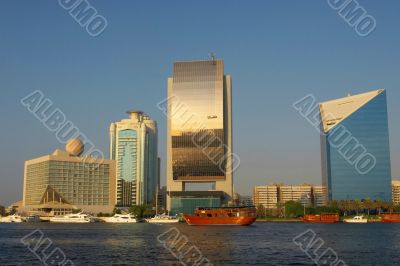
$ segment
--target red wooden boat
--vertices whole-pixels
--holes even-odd
[[[385,223],[398,222],[400,222],[400,213],[383,213],[381,216],[381,221]]]
[[[225,207],[223,208],[196,208],[195,213],[192,215],[184,214],[183,217],[188,225],[249,225],[256,221],[256,207]]]
[[[339,222],[339,215],[336,213],[328,213],[324,214],[307,214],[303,217],[303,221],[305,222],[314,223],[334,223]]]

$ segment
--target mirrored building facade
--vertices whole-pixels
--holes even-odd
[[[212,183],[215,191],[222,191],[225,196],[223,200],[229,200],[232,196],[232,173],[231,94],[231,79],[229,75],[224,75],[224,60],[211,60],[174,62],[173,76],[168,79],[168,118],[167,159],[167,206],[169,210],[174,209],[170,202],[178,202],[181,206],[183,202],[200,202],[200,198],[196,199],[192,192],[186,190],[186,183]],[[210,196],[214,205],[221,201],[220,197]],[[210,201],[207,193],[201,193],[202,199],[206,198]],[[176,197],[171,200],[172,194]],[[180,209],[187,209],[185,206]]]
[[[322,177],[323,185],[327,187],[328,196],[330,200],[380,199],[391,202],[391,171],[386,94],[385,90],[377,90],[331,101],[320,103],[321,127],[322,132],[321,139]]]

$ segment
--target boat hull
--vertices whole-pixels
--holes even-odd
[[[167,220],[157,219],[146,219],[144,220],[148,223],[154,223],[158,224],[167,223],[178,223],[179,221],[179,219],[171,219],[169,220],[165,219]]]
[[[350,220],[344,219],[343,222],[346,223],[367,223],[368,221],[367,219],[359,220]]]
[[[50,219],[50,222],[55,223],[91,223],[91,221],[83,220],[62,220],[54,219]]]
[[[183,217],[187,223],[187,224],[192,225],[233,225],[246,226],[250,225],[256,221],[256,217],[203,217],[191,215],[183,215]]]
[[[123,219],[103,219],[105,218],[101,219],[103,222],[108,223],[137,223],[136,219],[125,219],[127,220]]]
[[[400,214],[385,214],[381,215],[381,222],[386,223],[400,223]]]
[[[317,221],[318,220],[313,221],[315,220],[307,220],[303,219],[304,222],[309,223],[328,223],[328,224],[332,223],[336,223],[339,221],[331,220]]]
[[[338,214],[327,214],[315,215],[309,214],[302,218],[303,222],[312,223],[336,223],[340,221],[339,216]]]

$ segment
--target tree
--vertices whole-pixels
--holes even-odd
[[[393,212],[394,206],[395,205],[391,202],[384,202],[383,206],[385,210],[389,212]]]
[[[0,205],[0,214],[1,216],[5,216],[6,213],[5,208],[5,207]]]
[[[353,201],[353,207],[355,208],[357,216],[359,213],[359,209],[363,208],[362,207],[362,203],[359,199],[355,199],[357,200]]]
[[[257,209],[257,215],[258,217],[262,217],[265,216],[265,207],[261,204],[259,204],[256,209]]]
[[[331,200],[333,201],[329,201],[327,205],[328,207],[336,209],[339,209],[339,202],[336,200]]]
[[[302,216],[303,216],[304,210],[304,208],[302,204],[298,201],[288,201],[285,203],[286,215],[286,216],[292,218],[296,218]]]
[[[281,203],[283,202],[278,202],[277,205],[277,213],[278,215],[276,216],[281,217],[286,217],[286,209],[285,204]]]
[[[341,200],[337,202],[338,209],[339,209],[341,213],[343,213],[346,217],[346,201],[342,200]]]
[[[383,201],[379,199],[378,198],[375,202],[375,208],[379,209],[378,210],[378,213],[380,216],[382,208],[386,207],[385,206],[384,201]]]
[[[374,206],[374,202],[369,198],[368,198],[363,202],[363,206],[366,210],[367,209],[368,216],[370,215],[370,211]]]
[[[154,211],[151,205],[134,205],[128,210],[132,213],[138,218],[148,217],[156,215],[155,214],[155,209]]]
[[[117,208],[114,208],[113,211],[112,215],[119,214],[121,214],[121,209]]]

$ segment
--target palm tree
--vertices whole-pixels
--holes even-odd
[[[374,202],[369,198],[367,198],[363,203],[363,207],[367,209],[368,217],[370,214],[370,208],[371,210],[374,206]]]
[[[380,199],[377,199],[375,202],[375,208],[376,208],[378,209],[378,213],[380,216],[382,208],[386,207],[385,206],[384,203],[385,202]]]
[[[328,206],[333,209],[338,208],[339,208],[339,202],[337,200],[333,200],[328,202]]]
[[[395,205],[391,202],[384,202],[384,207],[387,211],[392,212],[393,212],[394,206]]]
[[[360,210],[362,206],[362,202],[358,199],[357,198],[354,202],[353,200],[353,205],[356,210],[356,213],[358,216],[359,212],[359,208]]]
[[[262,217],[265,216],[265,207],[261,204],[259,204],[257,208],[257,215],[258,217]]]
[[[339,200],[338,202],[337,200],[337,205],[338,209],[342,212],[345,217],[346,215],[346,202],[343,200]]]
[[[356,202],[353,200],[346,200],[346,209],[348,212],[349,213],[357,209]]]

